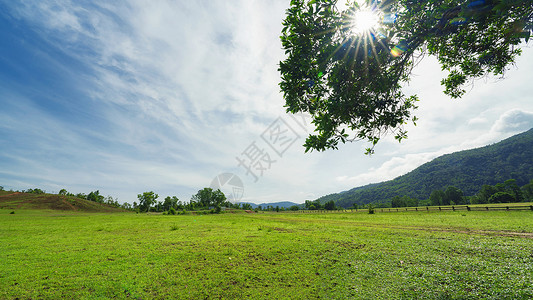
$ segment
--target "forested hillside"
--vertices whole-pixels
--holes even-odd
[[[351,190],[318,198],[322,204],[333,199],[337,206],[350,207],[354,204],[358,205],[376,202],[386,202],[397,196],[406,196],[418,199],[428,199],[432,191],[445,189],[449,186],[454,186],[462,190],[465,196],[470,196],[476,194],[484,184],[492,185],[503,182],[509,179],[515,179],[519,186],[527,184],[533,177],[533,129],[519,134],[495,144],[475,149],[458,152],[441,156],[423,165],[408,173],[390,181],[355,188]]]

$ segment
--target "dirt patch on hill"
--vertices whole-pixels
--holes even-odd
[[[69,211],[92,212],[124,212],[125,210],[113,207],[106,204],[90,201],[70,196],[47,194],[33,194],[16,192],[0,196],[0,209],[25,209],[44,210],[48,209],[50,210]]]

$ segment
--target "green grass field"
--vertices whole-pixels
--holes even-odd
[[[0,209],[0,299],[50,299],[65,298],[88,299],[104,298],[161,299],[199,299],[208,298],[243,299],[314,299],[318,298],[335,299],[529,299],[533,298],[533,211],[408,212],[375,214],[355,213],[310,214],[282,213],[201,215],[174,216],[125,213],[93,213],[23,210]]]

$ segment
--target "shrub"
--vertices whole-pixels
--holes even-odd
[[[172,207],[168,210],[168,214],[171,215],[176,215],[176,210]]]
[[[505,192],[498,192],[494,194],[489,198],[489,203],[510,203],[515,201],[515,197],[509,193]]]
[[[375,209],[373,205],[372,204],[368,204],[368,212],[369,214],[373,214],[375,213]]]
[[[11,211],[10,214],[15,214],[15,211]]]

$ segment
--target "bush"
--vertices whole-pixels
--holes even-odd
[[[15,212],[13,211],[11,211],[10,214],[15,214]]]
[[[168,210],[168,214],[171,215],[176,215],[176,210],[172,207]]]
[[[373,214],[375,213],[375,209],[373,205],[372,204],[368,204],[368,212],[369,214]]]
[[[516,200],[514,196],[509,193],[505,192],[498,192],[494,194],[489,198],[489,203],[508,203],[515,202]]]

